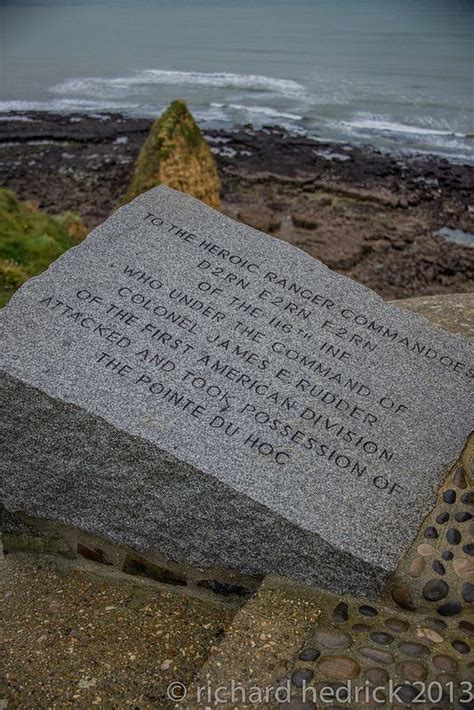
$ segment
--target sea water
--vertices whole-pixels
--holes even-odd
[[[473,161],[473,54],[474,2],[467,0],[8,0],[0,6],[2,31],[0,111],[40,110],[93,113],[115,110],[131,116],[155,117],[172,99],[185,98],[203,127],[230,127],[237,124],[276,125],[324,139],[376,145],[381,148],[439,153],[456,160]]]

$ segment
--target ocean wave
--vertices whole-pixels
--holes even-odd
[[[232,104],[211,103],[211,106],[221,108],[227,108],[250,113],[259,114],[274,118],[281,118],[299,121],[303,118],[301,115],[281,111],[269,107],[255,106],[251,106],[239,104]]]
[[[116,92],[137,87],[157,84],[168,85],[199,86],[269,92],[290,97],[301,97],[307,93],[305,87],[294,80],[249,74],[191,72],[155,69],[146,69],[124,77],[86,77],[69,79],[51,87],[50,91],[57,94],[96,95],[98,91],[103,96],[108,94],[116,95]]]
[[[339,121],[340,125],[350,129],[364,129],[377,132],[383,132],[412,135],[441,136],[447,136],[459,138],[466,138],[465,134],[444,129],[430,128],[415,126],[394,121],[381,117],[369,117],[343,121]]]
[[[96,101],[83,99],[57,99],[55,100],[44,101],[38,100],[34,101],[26,100],[0,100],[0,112],[23,111],[28,111],[71,112],[106,111],[110,110],[119,111],[129,109],[137,108],[138,104],[97,100]]]

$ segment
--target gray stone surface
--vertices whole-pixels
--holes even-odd
[[[3,450],[1,499],[6,509],[62,521],[141,550],[157,549],[177,561],[206,566],[219,565],[257,576],[273,572],[347,591],[375,591],[411,544],[446,472],[459,455],[472,426],[473,347],[469,341],[451,335],[418,316],[384,303],[375,293],[331,271],[296,248],[237,223],[185,195],[159,187],[117,211],[81,245],[62,256],[42,275],[25,284],[1,313]]]
[[[452,333],[463,336],[474,340],[474,292],[457,294],[448,294],[414,297],[392,302],[401,308],[409,310],[423,316],[429,320]]]

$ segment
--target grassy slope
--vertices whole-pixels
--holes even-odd
[[[69,212],[56,218],[38,210],[33,205],[19,202],[12,191],[0,188],[0,307],[6,304],[13,293],[31,276],[38,274],[47,268],[50,263],[68,249],[78,243],[85,235],[85,230],[79,218]]]

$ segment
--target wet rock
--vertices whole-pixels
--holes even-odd
[[[240,221],[254,228],[267,233],[273,233],[279,229],[281,222],[280,218],[273,212],[262,207],[258,208],[249,207],[239,210],[237,217]]]
[[[305,229],[311,230],[317,228],[318,224],[318,220],[316,219],[316,215],[314,211],[307,208],[305,209],[300,209],[292,213],[292,219],[295,226]]]

